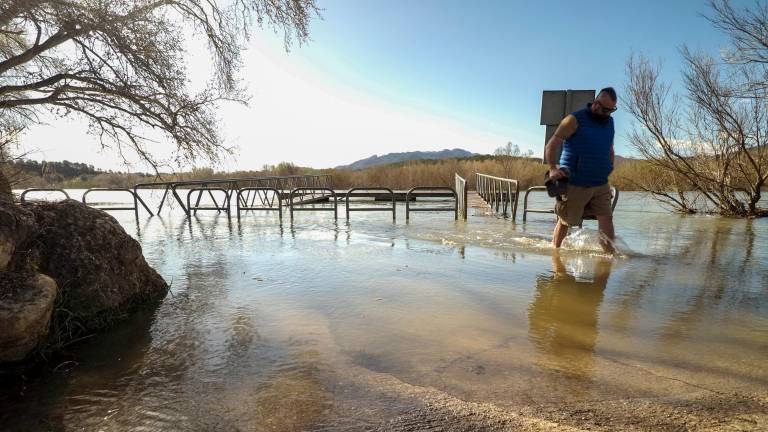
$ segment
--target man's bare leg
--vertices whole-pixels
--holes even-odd
[[[555,249],[555,250],[552,254],[552,258],[553,272],[558,276],[562,276],[567,274],[566,268],[561,258],[559,249]]]
[[[567,236],[569,227],[563,224],[558,220],[558,221],[554,230],[553,235],[552,243],[553,247],[558,248],[560,247],[565,237]]]
[[[613,224],[612,215],[605,216],[597,216],[598,225],[599,231],[605,235],[611,242],[604,241],[601,237],[600,243],[606,253],[615,253],[613,242],[615,239],[614,225]]]

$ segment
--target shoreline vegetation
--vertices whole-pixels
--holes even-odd
[[[467,180],[468,190],[475,190],[475,172],[517,180],[521,192],[532,186],[543,185],[546,168],[539,158],[527,156],[496,155],[477,155],[469,157],[411,160],[359,169],[336,168],[322,169],[298,166],[290,162],[282,162],[276,165],[265,165],[259,170],[216,171],[212,168],[193,168],[193,170],[158,174],[104,171],[85,164],[67,161],[55,162],[40,162],[22,159],[12,162],[6,172],[14,189],[41,188],[76,189],[101,188],[131,188],[138,183],[277,176],[328,174],[332,176],[334,189],[341,190],[357,187],[386,187],[396,190],[405,190],[418,186],[454,186],[454,172]],[[613,172],[609,178],[609,183],[621,191],[636,191],[648,193],[673,213],[691,214],[695,213],[750,218],[768,216],[768,212],[760,207],[752,215],[725,214],[706,202],[695,198],[701,192],[694,187],[680,182],[677,176],[670,176],[666,170],[649,160],[616,156]],[[694,210],[688,207],[680,208],[670,203],[669,196],[695,197],[690,202],[698,201]],[[737,183],[730,186],[735,190],[747,190],[748,185]],[[764,185],[762,190],[768,190]]]
[[[196,168],[192,170],[158,175],[145,173],[104,171],[85,164],[67,161],[55,162],[40,162],[29,160],[20,160],[12,163],[9,170],[15,189],[38,188],[84,189],[99,187],[125,188],[141,182],[195,180],[225,178],[322,174],[332,174],[334,188],[345,189],[353,187],[380,186],[396,189],[406,189],[416,186],[453,186],[454,173],[458,173],[468,181],[470,189],[474,189],[474,173],[480,173],[519,180],[521,190],[533,186],[542,185],[546,168],[538,158],[479,155],[461,158],[412,160],[355,170],[334,168],[324,169],[301,167],[289,162],[282,162],[276,165],[266,165],[259,170],[216,171],[212,168]],[[610,183],[622,191],[641,191],[635,184],[643,177],[649,175],[647,163],[641,160],[617,157],[614,171],[610,178]]]

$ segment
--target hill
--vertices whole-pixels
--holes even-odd
[[[414,160],[422,160],[429,159],[436,160],[454,158],[460,158],[476,156],[478,154],[457,148],[455,149],[446,149],[439,151],[416,151],[410,152],[390,153],[380,156],[376,155],[363,159],[359,160],[347,165],[337,166],[336,169],[359,170],[375,166],[384,165]]]

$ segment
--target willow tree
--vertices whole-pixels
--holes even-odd
[[[659,66],[642,57],[631,57],[627,65],[629,80],[626,91],[629,111],[641,125],[629,135],[629,140],[645,159],[654,174],[640,178],[637,184],[677,210],[688,213],[707,212],[740,217],[765,216],[768,212],[759,206],[763,190],[768,184],[768,31],[768,8],[761,2],[751,9],[735,9],[728,0],[715,0],[710,2],[712,14],[707,19],[729,36],[732,46],[720,58],[682,48],[684,96],[672,94],[670,85],[661,81]]]
[[[173,160],[183,162],[202,159],[214,161],[227,149],[222,142],[215,115],[218,101],[243,99],[238,77],[242,50],[254,26],[270,28],[283,35],[286,48],[307,40],[309,22],[318,12],[314,0],[5,0],[0,3],[0,141],[4,142],[37,120],[42,111],[58,116],[77,115],[89,121],[89,131],[98,137],[102,146],[122,156],[132,152],[156,168],[159,162],[152,154],[158,132],[174,145]],[[205,39],[212,61],[212,76],[204,90],[191,92],[185,60],[189,43],[186,36]],[[7,183],[0,168],[0,187]],[[52,144],[67,146],[73,143],[61,142]],[[7,154],[8,145],[4,145],[3,154]]]

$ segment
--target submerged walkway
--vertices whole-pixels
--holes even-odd
[[[475,191],[470,191],[472,192],[468,192],[467,203],[467,207],[472,210],[472,214],[476,216],[489,216],[494,214],[493,210],[489,204]]]
[[[390,202],[394,212],[395,202],[406,202],[406,220],[410,211],[446,211],[444,207],[424,206],[410,208],[408,201],[423,200],[427,202],[442,199],[454,200],[454,211],[457,219],[467,219],[469,208],[473,209],[473,214],[487,216],[493,214],[516,221],[518,203],[523,205],[523,223],[527,212],[552,213],[549,209],[531,209],[527,207],[529,194],[535,190],[543,190],[538,186],[527,189],[521,204],[519,185],[517,180],[475,173],[475,191],[470,193],[468,181],[456,173],[453,186],[417,185],[407,190],[395,190],[379,186],[366,186],[347,189],[333,189],[331,175],[314,175],[193,180],[140,183],[131,188],[92,188],[85,191],[82,197],[83,203],[104,210],[127,210],[135,212],[137,219],[141,208],[152,217],[161,212],[166,203],[175,202],[188,216],[200,210],[213,210],[219,212],[275,210],[281,213],[283,208],[288,208],[292,212],[303,205],[333,201],[335,212],[339,201],[348,208],[352,199],[367,199],[383,203]],[[85,199],[90,193],[99,194],[105,192],[119,192],[129,195],[133,205],[99,202]],[[154,212],[142,197],[140,192],[162,191],[162,195]],[[28,189],[21,192],[20,200],[24,202],[27,195],[38,193],[58,193],[65,198],[69,198],[67,192],[61,189]],[[380,210],[375,208],[361,208],[348,211],[367,211]],[[614,207],[618,197],[618,191],[614,191]]]

